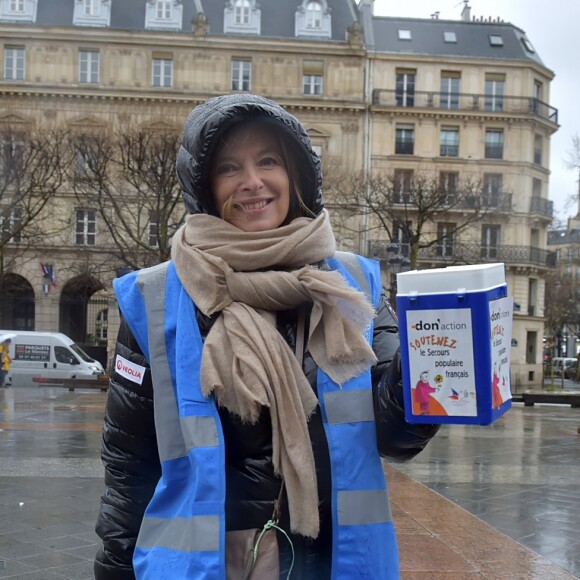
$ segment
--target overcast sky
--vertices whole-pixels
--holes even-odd
[[[572,137],[580,132],[580,0],[470,0],[471,16],[500,17],[504,22],[509,22],[524,30],[546,66],[557,74],[551,84],[551,105],[558,109],[560,128],[551,138],[550,183],[550,199],[554,200],[556,217],[563,218],[577,213],[577,201],[570,202],[571,196],[578,196],[578,173],[565,168],[564,163],[571,148]],[[392,0],[375,0],[375,15],[430,18],[432,13],[439,11],[439,19],[459,20],[463,5],[462,0],[410,0],[406,2],[396,2]]]

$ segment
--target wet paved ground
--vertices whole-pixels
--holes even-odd
[[[482,520],[580,578],[580,419],[580,409],[550,406],[528,408],[518,405],[491,427],[445,426],[424,453],[408,464],[389,468],[395,521],[398,527],[403,580],[531,578],[539,579],[572,578],[548,561],[532,554],[482,522]],[[92,562],[99,543],[93,530],[103,485],[99,456],[101,424],[106,393],[85,391],[70,393],[63,389],[8,389],[0,389],[0,578],[36,580],[66,579],[83,580],[93,579]],[[406,474],[476,515],[478,519],[408,478]]]
[[[568,406],[543,406],[525,407],[519,404],[493,425],[484,427],[451,425],[444,426],[425,451],[410,463],[398,467],[415,480],[423,483],[525,546],[546,557],[580,578],[580,434],[580,409],[572,409]]]

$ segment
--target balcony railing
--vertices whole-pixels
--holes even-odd
[[[446,144],[441,144],[440,147],[440,156],[452,157],[456,157],[458,156],[459,146],[455,144],[454,145]]]
[[[543,215],[549,217],[553,217],[553,201],[539,197],[540,196],[533,196],[531,199],[530,209],[530,213],[534,213]]]
[[[511,211],[512,207],[512,193],[488,192],[478,194],[468,195],[464,193],[458,193],[448,192],[446,196],[446,204],[451,210],[456,209],[473,209],[480,208],[486,210],[492,210]],[[402,205],[411,206],[410,210],[414,204],[412,192],[392,192],[391,200],[394,205]]]
[[[388,107],[442,109],[440,110],[455,110],[465,112],[479,112],[532,115],[546,119],[553,123],[558,124],[558,110],[544,102],[532,97],[503,96],[495,100],[495,105],[490,107],[489,95],[479,94],[446,93],[422,91],[414,91],[414,98],[401,101],[400,94],[393,89],[374,89],[373,94],[373,104]]]
[[[546,250],[531,246],[517,246],[513,245],[485,246],[473,243],[463,243],[457,242],[455,246],[454,256],[442,256],[438,254],[437,246],[420,249],[418,257],[420,262],[431,262],[435,263],[448,262],[471,264],[471,263],[502,262],[507,264],[534,265],[553,268],[556,264],[556,253]]]

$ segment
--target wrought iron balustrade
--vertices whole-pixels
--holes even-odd
[[[534,196],[531,198],[530,209],[530,213],[538,213],[544,215],[548,217],[553,217],[553,201],[538,196]]]
[[[399,91],[392,89],[373,89],[373,105],[396,108],[435,109],[466,112],[473,112],[532,115],[543,118],[553,123],[558,124],[558,109],[533,97],[523,97],[506,95],[490,100],[490,95],[481,94],[425,91],[414,91],[412,98],[401,100]]]

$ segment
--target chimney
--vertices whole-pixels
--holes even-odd
[[[374,16],[374,10],[375,0],[360,0],[359,3],[359,9],[364,6],[367,6],[370,10],[371,17],[373,14]]]
[[[471,21],[471,8],[468,3],[468,0],[464,0],[464,6],[462,10],[461,16],[461,20],[467,22]]]

